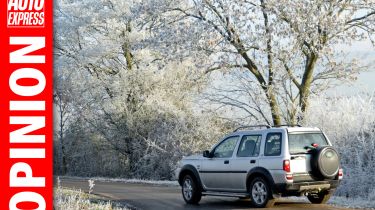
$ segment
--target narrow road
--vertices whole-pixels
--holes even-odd
[[[95,181],[95,185],[93,193],[107,198],[110,200],[128,203],[142,210],[166,210],[189,209],[208,209],[247,210],[252,209],[249,201],[235,198],[212,197],[208,196],[203,197],[199,205],[187,205],[182,198],[180,188],[176,187],[145,184],[136,184],[116,182],[105,182]],[[295,201],[280,199],[276,203],[272,209],[305,210],[318,210],[322,209],[329,210],[349,210],[346,208],[339,208],[328,205],[315,205],[302,201]],[[88,191],[88,181],[81,179],[61,179],[61,185],[68,188],[81,189],[84,191]]]

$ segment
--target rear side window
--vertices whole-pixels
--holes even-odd
[[[281,135],[282,137],[281,133],[269,133],[267,136],[265,144],[265,148],[264,155],[267,156],[277,156],[281,155],[281,140],[282,142]]]
[[[237,154],[238,157],[254,157],[259,155],[259,151],[261,140],[261,135],[246,135],[242,137],[241,141]]]
[[[318,144],[316,145],[323,146],[328,145],[328,143],[326,139],[322,133],[289,133],[288,137],[289,141],[288,140],[289,150],[290,154],[303,153],[307,153],[309,149],[311,149],[313,144]]]

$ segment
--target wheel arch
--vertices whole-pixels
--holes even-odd
[[[257,167],[250,170],[247,175],[246,184],[246,189],[249,189],[251,182],[255,177],[261,177],[265,179],[269,185],[269,186],[274,194],[276,192],[275,183],[272,176],[268,170],[262,167]]]
[[[196,168],[193,166],[189,164],[190,165],[186,165],[181,168],[178,178],[178,182],[181,187],[182,185],[183,179],[185,175],[190,175],[195,179],[199,187],[202,191],[203,189],[199,174]]]

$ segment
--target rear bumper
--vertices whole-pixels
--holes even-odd
[[[322,181],[304,182],[276,184],[275,186],[274,193],[278,194],[287,195],[300,195],[306,192],[319,192],[321,191],[335,189],[339,185],[340,181],[338,180],[329,180],[325,181]]]

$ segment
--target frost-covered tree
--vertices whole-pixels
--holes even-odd
[[[68,148],[66,148],[67,142],[66,134],[70,123],[75,120],[75,115],[79,114],[79,111],[76,106],[76,101],[80,99],[77,97],[76,92],[75,80],[73,71],[66,71],[62,69],[55,65],[54,82],[53,100],[54,104],[54,121],[55,127],[54,132],[54,136],[57,137],[55,144],[56,148],[55,150],[56,158],[55,160],[58,165],[59,166],[57,170],[63,174],[65,174],[67,170],[67,164]]]
[[[363,64],[358,63],[356,59],[344,57],[337,44],[349,44],[355,40],[374,39],[375,21],[375,0],[336,0],[332,1],[320,0],[298,0],[294,1],[282,0],[262,0],[256,1],[240,0],[236,1],[222,0],[167,0],[157,1],[149,0],[142,2],[134,7],[133,12],[140,20],[139,24],[150,31],[151,37],[146,43],[163,52],[167,58],[181,59],[188,57],[194,58],[195,65],[206,70],[206,74],[219,69],[225,72],[240,72],[250,78],[249,82],[256,84],[266,100],[273,124],[281,124],[283,120],[294,124],[303,117],[303,113],[307,110],[311,93],[318,93],[326,89],[335,81],[349,80],[354,79]]]
[[[149,35],[131,19],[129,10],[131,2],[116,0],[99,2],[95,1],[78,0],[76,1],[57,1],[55,16],[55,55],[55,70],[70,73],[74,76],[71,85],[75,91],[74,109],[79,110],[79,114],[74,114],[66,129],[64,145],[67,149],[67,174],[117,176],[162,179],[172,179],[173,170],[181,156],[208,148],[228,126],[225,122],[215,119],[215,115],[208,114],[196,115],[192,102],[198,90],[205,85],[200,73],[192,63],[192,59],[173,60],[165,59],[158,52],[144,44],[142,40]],[[64,78],[58,77],[59,82]]]
[[[320,128],[326,133],[330,140],[338,151],[340,155],[340,161],[344,171],[345,177],[337,190],[336,195],[351,197],[361,197],[370,200],[374,198],[374,188],[375,182],[371,175],[375,173],[375,129],[375,117],[373,113],[375,110],[374,95],[360,93],[355,96],[337,96],[313,97],[311,103],[311,107],[306,113],[305,119],[308,126],[316,126]]]

